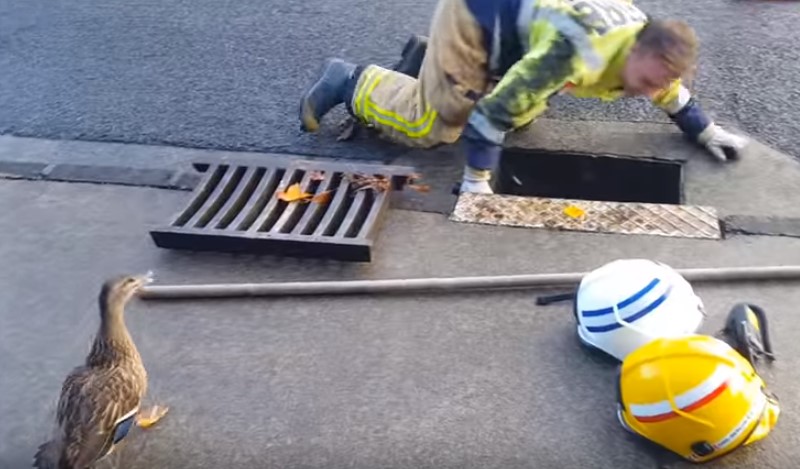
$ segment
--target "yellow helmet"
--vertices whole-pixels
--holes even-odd
[[[780,412],[777,399],[767,391],[766,386],[750,362],[725,342],[711,336],[693,334],[680,337],[658,338],[639,348],[626,357],[619,368],[618,395],[618,416],[621,424],[628,430],[692,462],[704,462],[720,457],[740,447],[762,439],[775,427]]]

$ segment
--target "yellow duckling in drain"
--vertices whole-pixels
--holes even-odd
[[[140,408],[142,399],[147,391],[148,380],[146,370],[136,346],[125,324],[124,315],[126,305],[141,287],[152,281],[152,273],[138,276],[122,276],[105,282],[99,295],[100,325],[91,349],[84,364],[72,370],[63,383],[56,415],[56,430],[52,439],[39,447],[34,459],[33,467],[40,469],[88,469],[98,461],[109,455],[128,434],[133,425],[148,428],[160,420],[167,412],[167,407],[154,406],[144,411]]]

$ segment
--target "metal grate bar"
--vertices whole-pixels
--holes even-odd
[[[327,202],[322,204],[312,201],[309,205],[302,217],[294,227],[291,232],[294,234],[300,234],[307,235],[314,232],[323,216],[327,211],[329,206]],[[321,194],[326,192],[333,191],[341,181],[342,177],[341,173],[330,171],[326,172],[323,180],[318,187],[317,194]],[[332,200],[332,195],[328,197]]]
[[[329,205],[329,208],[313,234],[315,236],[331,236],[335,231],[343,215],[341,209],[346,209],[344,203],[348,196],[347,191],[350,183],[344,178],[342,178],[335,195]]]
[[[279,218],[269,230],[271,233],[282,233],[289,232],[294,226],[307,208],[307,202],[305,202],[287,204]],[[300,182],[301,191],[312,194],[314,194],[318,183],[312,179],[313,173],[307,171]]]
[[[286,202],[282,201],[278,198],[276,193],[285,189],[290,185],[298,181],[302,175],[302,171],[295,169],[291,169],[286,171],[274,191],[263,195],[268,198],[267,203],[253,223],[248,229],[249,232],[262,231],[267,231],[276,220],[282,210],[286,206]]]
[[[336,233],[336,237],[354,237],[366,216],[369,211],[372,197],[372,191],[367,190],[357,192],[349,209],[340,226]]]
[[[192,217],[187,224],[191,226],[201,227],[205,227],[212,218],[217,214],[220,209],[228,199],[238,183],[246,168],[240,168],[234,169],[231,167],[225,167],[225,171],[221,180],[220,180],[202,208]]]
[[[378,203],[380,201],[376,201],[371,206],[361,226],[359,231],[356,236],[363,238],[369,238],[373,235],[373,231],[382,221],[387,208],[384,204]]]
[[[268,201],[284,173],[281,169],[269,168],[261,179],[241,211],[229,226],[239,230],[246,230],[250,227],[261,212]]]
[[[235,189],[228,199],[207,225],[213,228],[226,228],[227,226],[242,209],[255,188],[261,176],[263,176],[264,168],[251,167],[243,168],[241,167],[236,170],[245,169],[239,181],[243,183],[235,185]]]
[[[194,193],[194,197],[186,209],[178,216],[174,222],[175,225],[180,226],[186,225],[189,220],[199,211],[217,185],[226,169],[222,167],[215,167],[213,171],[207,171],[204,177],[199,183]]]

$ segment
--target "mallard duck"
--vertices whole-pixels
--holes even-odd
[[[127,304],[142,286],[152,281],[152,273],[139,276],[123,276],[109,280],[104,283],[99,296],[100,325],[92,346],[84,364],[72,370],[63,383],[56,413],[56,430],[52,439],[39,447],[34,459],[33,467],[40,469],[86,469],[110,454],[129,432],[133,425],[148,429],[166,415],[167,407],[155,406],[143,412],[140,407],[148,385],[147,373],[137,348],[125,324],[124,311]]]

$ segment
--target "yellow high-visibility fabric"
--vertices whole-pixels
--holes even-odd
[[[523,56],[507,71],[494,89],[477,104],[478,109],[498,130],[508,131],[525,125],[546,111],[549,98],[555,93],[566,92],[578,97],[595,98],[608,101],[615,100],[623,96],[621,73],[628,55],[636,40],[636,36],[647,22],[647,16],[628,0],[531,0],[522,2],[522,15],[527,15],[528,46]],[[678,97],[681,81],[677,80],[653,98],[653,103],[663,109],[669,108]]]

